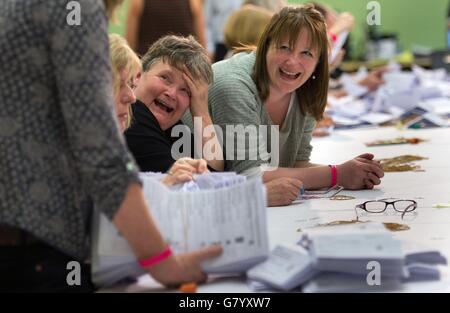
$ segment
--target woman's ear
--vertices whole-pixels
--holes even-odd
[[[142,75],[142,72],[139,72],[136,76],[136,83],[139,83],[140,80]]]

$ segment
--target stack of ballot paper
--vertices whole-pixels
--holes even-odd
[[[208,173],[195,176],[193,181],[182,185],[169,188],[160,182],[161,175],[141,174],[144,193],[152,214],[164,238],[175,253],[187,252],[214,244],[222,245],[224,253],[219,257],[202,263],[204,271],[208,273],[242,273],[264,260],[268,254],[268,246],[266,216],[266,196],[264,186],[261,179],[246,180],[245,177],[231,173]],[[93,222],[92,261],[92,275],[94,283],[98,286],[110,285],[128,277],[136,277],[143,274],[126,240],[103,214],[96,212]]]
[[[447,259],[438,251],[430,249],[412,242],[403,242],[403,248],[405,256],[405,260],[407,275],[403,281],[408,282],[434,280],[439,280],[441,276],[440,266],[447,266]]]
[[[306,249],[298,245],[292,245],[282,244],[275,247],[266,261],[259,264],[248,271],[246,276],[251,280],[261,282],[278,290],[289,291],[303,284],[320,272],[313,267],[313,262],[311,257]]]
[[[391,277],[383,277],[380,282],[380,284],[369,284],[366,279],[366,276],[345,273],[327,272],[322,272],[302,286],[302,292],[307,293],[336,293],[353,292],[351,293],[360,292],[382,292],[397,291],[401,289],[403,283],[399,280]]]
[[[301,286],[303,292],[355,292],[386,291],[399,288],[404,282],[427,280],[436,280],[440,278],[438,264],[446,265],[447,261],[439,252],[421,247],[407,245],[393,238],[391,233],[381,224],[375,223],[358,224],[313,228],[303,235],[297,245],[291,245],[283,244],[277,245],[266,260],[246,272],[249,279],[258,290],[277,290],[290,291]],[[379,284],[371,284],[368,280],[372,274],[378,276]]]
[[[357,274],[367,274],[367,264],[372,261],[377,261],[381,266],[381,276],[398,277],[404,277],[404,257],[401,246],[401,242],[393,238],[391,233],[381,224],[373,223],[361,223],[312,229],[302,236],[300,243],[304,245],[309,251],[315,268],[321,271],[338,272]]]

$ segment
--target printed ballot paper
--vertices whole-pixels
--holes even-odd
[[[268,244],[266,218],[266,198],[264,186],[260,179],[247,180],[242,176],[231,173],[209,173],[193,177],[194,181],[169,188],[159,181],[160,176],[141,174],[144,193],[152,214],[164,238],[176,253],[190,251],[213,244],[221,244],[224,252],[220,257],[207,261],[201,265],[206,273],[242,273],[266,258],[268,254]],[[144,273],[139,267],[130,247],[111,222],[102,214],[96,212],[93,224],[92,259],[92,280],[99,286],[110,285],[128,277],[136,277]]]

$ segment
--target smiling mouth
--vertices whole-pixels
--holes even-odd
[[[169,107],[166,103],[160,100],[156,99],[154,100],[156,101],[154,101],[156,105],[157,106],[162,109],[168,113],[170,113],[174,111],[174,109]]]
[[[282,77],[284,77],[290,79],[296,79],[302,74],[300,73],[294,73],[284,70],[280,68],[279,71]]]

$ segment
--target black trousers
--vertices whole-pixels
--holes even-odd
[[[75,259],[41,242],[36,242],[30,244],[14,246],[0,246],[0,292],[82,292],[89,293],[95,291],[91,280],[90,266],[86,264],[80,263],[80,284],[70,286],[67,281],[67,277],[71,272],[72,267],[67,270],[67,264]],[[69,279],[70,284],[73,284],[74,279]],[[75,277],[70,274],[70,278]]]

